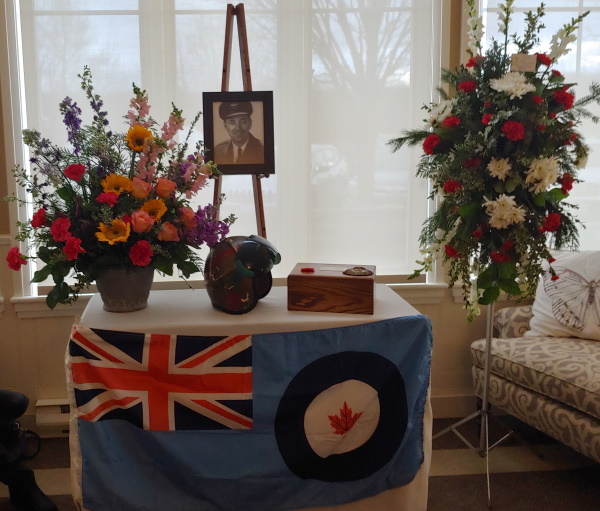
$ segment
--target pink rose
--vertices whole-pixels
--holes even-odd
[[[172,192],[176,189],[176,183],[171,180],[163,178],[159,178],[156,185],[155,190],[157,195],[162,198],[166,198],[170,196]]]
[[[131,216],[131,222],[134,232],[140,233],[149,232],[154,224],[154,220],[147,211],[137,210]]]

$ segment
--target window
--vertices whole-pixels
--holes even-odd
[[[560,58],[555,68],[565,75],[569,83],[576,82],[575,94],[577,99],[587,94],[590,83],[599,81],[600,71],[600,2],[596,0],[545,0],[545,12],[544,23],[546,27],[541,33],[539,48],[545,51],[550,48],[551,37],[566,23],[587,11],[591,12],[580,25],[577,35],[577,41],[568,46],[572,50]],[[580,207],[576,215],[586,227],[579,230],[581,250],[600,250],[600,218],[598,214],[598,206],[600,199],[600,125],[584,119],[580,130],[590,148],[590,155],[586,168],[580,171],[579,176],[585,183],[574,187],[569,197],[570,202]],[[489,0],[482,2],[485,29],[487,36],[498,38],[498,0]],[[524,13],[537,10],[540,2],[517,2],[511,24],[510,33],[522,34],[524,30]],[[596,116],[600,113],[597,104],[590,108]]]
[[[429,102],[438,82],[441,0],[293,0],[248,0],[244,3],[253,89],[274,91],[276,173],[262,180],[267,237],[280,250],[283,262],[274,269],[274,276],[285,277],[297,262],[375,264],[379,275],[401,276],[411,273],[418,255],[418,236],[427,212],[427,182],[414,176],[419,150],[392,153],[385,142],[422,121],[421,105]],[[34,128],[53,141],[66,145],[66,135],[57,105],[67,94],[82,106],[86,101],[77,76],[87,64],[92,71],[96,92],[103,97],[111,125],[117,129],[128,108],[132,81],[148,91],[154,118],[161,122],[167,118],[172,100],[190,120],[202,106],[202,92],[220,91],[227,1],[155,0],[5,0],[9,58],[2,71],[2,93],[9,96],[14,124],[6,144],[18,164],[28,160],[19,136],[24,127]],[[257,232],[251,176],[224,176],[221,184],[226,197],[221,216],[234,213],[238,218],[230,234],[245,235]],[[230,91],[242,90],[239,56],[235,39],[232,54]],[[199,198],[202,203],[212,202],[212,186]]]

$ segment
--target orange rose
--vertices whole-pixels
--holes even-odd
[[[158,235],[158,239],[162,241],[180,241],[177,229],[172,223],[167,221],[162,224],[160,228],[160,231]]]
[[[152,189],[152,184],[135,177],[134,177],[132,181],[132,186],[131,195],[138,199],[143,199],[147,198],[150,193]]]
[[[176,183],[171,180],[163,178],[159,178],[156,185],[155,190],[157,195],[162,198],[166,198],[170,196],[172,192],[176,189]]]
[[[197,226],[197,220],[194,212],[192,208],[186,207],[182,207],[180,211],[179,221],[184,225],[186,229],[191,229]]]

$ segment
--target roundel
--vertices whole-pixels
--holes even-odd
[[[381,468],[393,457],[399,446],[407,427],[407,403],[404,381],[396,366],[388,359],[378,354],[367,352],[342,352],[320,358],[304,367],[292,380],[286,389],[280,401],[275,420],[275,435],[280,452],[288,468],[298,477],[333,482],[351,481],[367,477]]]

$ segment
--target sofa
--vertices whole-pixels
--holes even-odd
[[[489,401],[491,405],[517,418],[588,457],[600,462],[600,252],[556,254],[556,260],[552,264],[555,277],[548,270],[540,281],[533,304],[506,307],[495,311],[489,390]],[[483,390],[486,339],[480,339],[471,344],[472,371],[475,394],[481,398]]]

